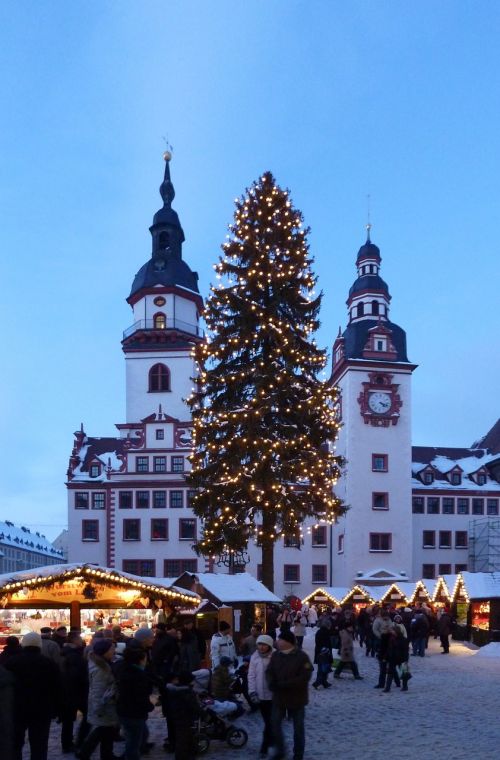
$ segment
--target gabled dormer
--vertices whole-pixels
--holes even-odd
[[[397,352],[392,340],[392,330],[379,319],[378,324],[368,330],[367,340],[362,354],[363,358],[393,360],[397,360]]]
[[[435,478],[435,471],[433,467],[429,463],[426,467],[419,471],[418,476],[421,481],[424,485],[433,485]]]
[[[486,485],[488,478],[488,474],[486,468],[483,466],[476,471],[470,474],[470,477],[478,486],[482,486]]]
[[[459,486],[462,484],[463,474],[463,469],[459,465],[455,465],[451,470],[446,473],[446,476],[451,485],[455,486]]]

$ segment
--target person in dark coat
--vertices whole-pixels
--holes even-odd
[[[49,735],[51,720],[61,714],[61,678],[59,668],[50,660],[42,655],[41,635],[31,632],[23,636],[21,653],[14,656],[6,663],[6,668],[14,675],[14,760],[21,760],[26,730],[28,733],[32,760],[47,760]]]
[[[326,689],[332,685],[328,682],[328,675],[331,671],[332,661],[333,661],[331,647],[331,637],[330,632],[331,624],[329,619],[325,618],[321,622],[319,627],[315,635],[315,643],[314,662],[317,666],[317,673],[316,678],[312,686],[316,689],[321,685]]]
[[[168,677],[175,669],[177,665],[179,657],[179,644],[175,627],[167,626],[167,624],[157,623],[155,630],[155,636],[151,650],[151,663],[154,675],[163,686]]]
[[[449,654],[449,637],[451,633],[452,629],[452,619],[450,614],[448,610],[445,608],[437,622],[437,630],[440,638],[441,646],[443,650],[442,654]]]
[[[56,628],[52,635],[52,640],[56,642],[59,646],[61,650],[63,646],[67,641],[67,626],[61,625]]]
[[[283,631],[278,638],[278,651],[274,652],[266,672],[266,676],[269,688],[273,695],[272,718],[272,725],[274,748],[275,752],[274,757],[279,760],[285,757],[285,753],[282,723],[286,714],[293,720],[294,732],[294,760],[303,760],[305,745],[305,707],[308,702],[308,684],[313,671],[313,666],[305,652],[297,648],[294,634],[289,631]]]
[[[196,749],[192,727],[194,720],[202,715],[202,709],[192,689],[193,677],[192,672],[182,671],[177,675],[173,676],[166,688],[168,721],[173,730],[172,736],[169,731],[169,741],[175,753],[175,760],[192,760],[196,754]]]
[[[14,760],[14,737],[13,733],[14,713],[14,676],[0,663],[0,757],[3,760]]]
[[[354,625],[352,620],[348,620],[343,628],[340,629],[340,646],[339,650],[340,654],[340,660],[334,672],[334,678],[339,678],[342,671],[345,667],[349,667],[353,674],[355,680],[362,680],[362,676],[360,676],[358,666],[354,656]]]
[[[398,670],[404,663],[408,664],[409,654],[409,643],[400,626],[395,626],[389,633],[384,635],[384,639],[381,652],[387,665],[385,685],[383,691],[387,693],[390,691],[393,679],[398,688],[401,684]],[[403,682],[403,690],[408,691],[407,687],[408,679],[402,676]],[[406,675],[409,673],[406,667]]]
[[[117,710],[125,737],[125,760],[139,760],[145,739],[146,722],[149,714],[154,708],[150,698],[150,680],[144,671],[146,664],[147,654],[143,649],[137,646],[133,647],[128,646],[124,652],[123,667],[120,668],[117,684]]]
[[[0,654],[0,664],[5,666],[8,660],[9,660],[15,655],[19,654],[21,651],[21,645],[19,639],[15,636],[12,635],[7,637],[5,646],[3,650]]]
[[[427,638],[429,633],[429,623],[427,617],[423,611],[420,609],[415,611],[415,615],[412,621],[410,631],[411,639],[412,641],[413,655],[416,656],[424,657]]]
[[[84,656],[85,644],[78,632],[70,630],[67,642],[63,647],[61,655],[61,662],[63,697],[61,743],[63,752],[67,753],[81,746],[90,728],[87,720],[88,674],[87,662]],[[79,711],[82,715],[82,720],[79,727],[75,745],[73,741],[73,727]]]

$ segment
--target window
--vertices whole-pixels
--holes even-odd
[[[462,477],[460,472],[455,472],[451,473],[451,484],[454,485],[460,485],[462,481]]]
[[[155,314],[153,318],[154,324],[154,329],[165,329],[166,327],[166,316],[165,314],[160,312],[160,313]]]
[[[151,521],[151,540],[158,541],[168,541],[168,519],[163,519],[153,518]]]
[[[169,501],[170,508],[183,508],[183,490],[170,490]]]
[[[487,480],[486,475],[485,473],[479,473],[477,476],[477,484],[481,486],[485,485]]]
[[[89,509],[89,496],[88,492],[75,492],[75,509]]]
[[[375,300],[374,299],[371,303],[372,316],[373,315],[379,315],[379,302]],[[382,349],[376,349],[379,350],[384,350]]]
[[[141,521],[138,519],[123,519],[123,541],[139,541],[141,536],[140,523]]]
[[[428,485],[433,483],[434,479],[434,475],[431,471],[427,471],[423,473],[423,480],[424,484]]]
[[[442,502],[442,513],[445,514],[454,514],[454,499],[452,498],[447,497],[443,497]]]
[[[153,465],[154,471],[155,473],[162,472],[166,472],[166,457],[164,456],[156,456],[154,457],[153,458]]]
[[[499,503],[498,499],[493,498],[491,499],[487,499],[487,515],[491,515],[490,516],[499,514]]]
[[[167,231],[162,231],[159,236],[158,241],[159,248],[162,249],[169,247],[169,235]],[[154,303],[159,305],[163,305],[165,303],[165,299],[162,297],[158,297],[154,299]]]
[[[171,464],[172,472],[177,473],[184,472],[184,456],[172,456],[171,460]]]
[[[455,548],[467,548],[468,544],[468,536],[467,531],[455,531]]]
[[[284,566],[284,583],[300,583],[300,565],[295,564],[293,565],[288,564]]]
[[[412,512],[415,514],[423,514],[424,512],[424,498],[422,497],[413,497],[412,502]]]
[[[82,541],[99,541],[99,520],[82,520]]]
[[[435,531],[429,530],[423,530],[423,548],[435,548]]]
[[[312,528],[312,546],[323,547],[327,545],[327,525],[319,525]]]
[[[422,578],[425,579],[434,579],[435,575],[435,565],[433,564],[423,564],[422,567]]]
[[[388,493],[372,493],[372,510],[389,510],[389,497]]]
[[[300,548],[300,543],[301,543],[299,535],[284,535],[284,548]]]
[[[122,565],[122,571],[135,575],[150,577],[155,577],[156,573],[155,564],[156,566],[155,560],[150,559],[148,560],[123,560]]]
[[[428,497],[427,500],[427,513],[430,514],[439,514],[439,498],[437,497]]]
[[[132,491],[119,491],[119,509],[131,509],[133,505],[133,495]]]
[[[166,508],[166,491],[153,491],[153,508]]]
[[[164,430],[162,429],[156,429],[156,440],[164,440]]]
[[[197,572],[197,559],[170,559],[168,560],[164,560],[164,576],[174,578],[178,577],[185,572],[196,574]]]
[[[196,490],[191,489],[187,491],[187,507],[191,507],[193,504],[193,500],[196,493]]]
[[[338,553],[343,553],[344,551],[344,534],[340,534],[338,537]]]
[[[312,584],[322,583],[326,583],[327,579],[327,565],[312,565]]]
[[[357,317],[361,317],[364,316],[364,304],[365,303],[361,302],[357,305]]]
[[[452,536],[451,531],[439,531],[439,548],[448,549],[452,549]]]
[[[149,491],[136,491],[136,509],[149,509]]]
[[[92,464],[89,471],[90,477],[94,478],[99,476],[100,474],[100,465],[98,464]]]
[[[196,540],[196,519],[179,519],[179,540]]]
[[[170,390],[170,373],[167,367],[162,364],[156,364],[149,370],[149,392],[165,392]]]
[[[141,457],[136,457],[136,472],[142,472],[146,473],[149,472],[149,458],[147,457],[139,456]]]
[[[392,551],[392,533],[370,533],[370,538],[369,542],[370,552],[388,552]]]
[[[455,573],[459,573],[467,571],[467,564],[456,564],[455,567]]]
[[[101,510],[105,509],[105,493],[101,492],[92,493],[92,509]]]
[[[386,349],[386,344],[385,339],[378,339],[377,337],[376,344],[376,350],[379,351],[385,351]]]
[[[483,515],[484,513],[484,500],[481,498],[473,498],[472,501],[472,514],[475,515]]]
[[[438,569],[439,575],[444,575],[451,574],[452,572],[452,565],[450,564],[439,564]]]
[[[262,568],[262,564],[258,564],[257,567],[257,579],[258,581],[262,581],[263,573]]]
[[[460,515],[469,514],[469,499],[467,498],[458,498],[457,501],[457,514],[462,514]]]
[[[385,454],[372,454],[372,471],[377,472],[388,472],[388,456]]]

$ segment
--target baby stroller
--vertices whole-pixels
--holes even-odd
[[[209,701],[205,704],[202,716],[196,722],[194,728],[196,745],[198,754],[203,754],[207,752],[212,740],[226,741],[229,746],[238,750],[247,744],[248,738],[247,732],[242,728],[235,726],[231,723],[230,714],[226,716],[220,715],[214,710],[213,702]]]

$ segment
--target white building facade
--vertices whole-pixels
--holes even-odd
[[[305,523],[302,539],[275,544],[275,593],[305,597],[317,586],[350,586],[355,583],[368,585],[435,577],[472,567],[474,558],[469,559],[469,523],[476,518],[499,520],[500,476],[500,422],[476,445],[465,449],[412,447],[411,420],[411,379],[416,366],[408,360],[405,331],[389,319],[391,296],[381,274],[381,253],[368,237],[356,259],[357,276],[347,298],[348,324],[334,341],[331,383],[340,388],[338,415],[342,426],[336,448],[346,464],[336,492],[349,509],[336,525]],[[144,576],[171,577],[208,570],[211,564],[195,555],[192,546],[200,534],[200,525],[190,508],[191,493],[184,479],[189,466],[191,423],[185,399],[190,395],[195,368],[191,353],[193,345],[203,337],[198,321],[202,305],[197,276],[182,258],[183,231],[172,205],[174,194],[168,159],[160,192],[164,205],[152,219],[152,256],[136,275],[129,297],[133,324],[124,331],[122,343],[126,369],[126,421],[117,425],[119,433],[115,438],[88,437],[83,428],[77,431],[67,473],[68,503],[68,562],[87,561]],[[260,579],[260,548],[253,542],[248,548],[246,571]]]

